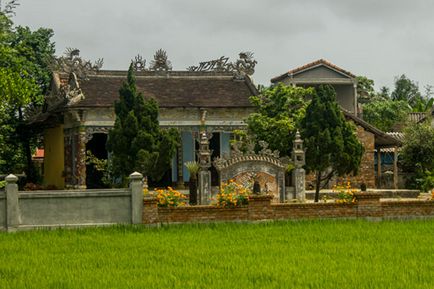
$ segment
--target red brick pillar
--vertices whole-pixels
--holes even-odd
[[[159,222],[158,209],[157,203],[158,203],[157,199],[155,197],[151,196],[146,196],[143,201],[143,224],[154,224]]]
[[[356,193],[354,195],[356,199],[357,205],[357,217],[372,219],[381,219],[383,216],[382,207],[380,201],[381,193],[368,192],[364,192]]]
[[[264,220],[271,219],[273,218],[273,214],[271,206],[271,199],[274,197],[270,195],[250,195],[249,198],[248,212],[249,220]]]

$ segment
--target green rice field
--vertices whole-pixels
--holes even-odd
[[[46,230],[12,233],[0,232],[0,288],[219,288],[412,288],[434,288],[434,220],[369,222],[360,220],[342,221],[318,221],[278,222],[252,224],[225,224],[175,225],[158,227],[129,226],[77,229]]]

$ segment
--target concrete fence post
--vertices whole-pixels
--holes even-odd
[[[19,215],[18,192],[18,184],[17,186],[18,177],[14,175],[10,174],[5,178],[6,184],[5,191],[6,189],[6,227],[9,232],[17,230],[19,225]]]
[[[129,178],[130,180],[130,185],[129,185],[131,193],[131,214],[132,218],[131,220],[132,224],[141,224],[142,222],[143,206],[143,175],[137,172],[133,172],[135,173],[130,174]]]

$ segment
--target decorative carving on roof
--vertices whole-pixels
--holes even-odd
[[[257,63],[257,61],[253,59],[253,53],[251,52],[241,52],[239,55],[239,59],[234,63],[230,64],[233,70],[233,71],[237,72],[237,75],[240,76],[249,75],[253,75],[255,70],[254,71],[255,66]]]
[[[229,57],[222,56],[218,59],[208,61],[200,62],[198,66],[191,66],[186,69],[189,71],[213,71],[222,72],[229,71],[228,64]]]
[[[138,54],[131,62],[135,71],[145,71],[146,69],[146,60],[142,58],[142,56]]]
[[[154,60],[150,62],[150,70],[159,71],[170,71],[172,70],[172,66],[170,61],[168,59],[167,52],[162,49],[158,49],[154,56]]]
[[[245,147],[246,145],[244,152],[241,148],[241,142],[235,142],[232,146],[231,156],[226,155],[225,153],[222,157],[218,157],[212,162],[217,169],[219,171],[235,163],[245,161],[262,161],[270,163],[282,168],[286,168],[291,161],[290,157],[284,157],[280,158],[280,154],[278,150],[272,151],[268,148],[268,143],[264,141],[260,141],[258,142],[260,149],[258,153],[255,152],[255,143],[252,138],[248,138],[245,142]]]
[[[101,58],[96,61],[92,64],[91,61],[82,59],[79,55],[80,51],[79,49],[67,48],[63,56],[59,57],[55,59],[53,65],[53,69],[58,71],[63,72],[68,74],[73,73],[80,79],[87,79],[87,75],[98,72],[102,68],[103,64],[103,59]]]
[[[217,59],[208,61],[200,62],[198,66],[191,66],[186,69],[192,71],[203,71],[226,72],[233,72],[235,77],[240,79],[247,75],[253,75],[255,70],[254,69],[257,61],[253,59],[253,52],[240,52],[238,60],[234,62],[230,62],[228,57],[223,56]]]

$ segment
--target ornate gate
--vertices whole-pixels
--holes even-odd
[[[277,150],[273,151],[269,150],[267,142],[261,141],[259,143],[261,149],[257,154],[254,150],[255,143],[248,142],[246,152],[242,152],[237,144],[233,145],[230,157],[226,155],[221,158],[215,159],[213,163],[219,173],[220,183],[229,181],[231,178],[238,182],[243,183],[253,179],[260,184],[261,193],[272,194],[275,201],[283,202],[291,197],[286,195],[285,188],[285,173],[288,168],[288,165],[292,163],[295,167],[292,172],[295,193],[295,197],[301,201],[304,201],[304,189],[305,173],[302,167],[304,164],[304,156],[303,143],[297,131],[292,157],[292,161],[289,157],[280,158]]]

